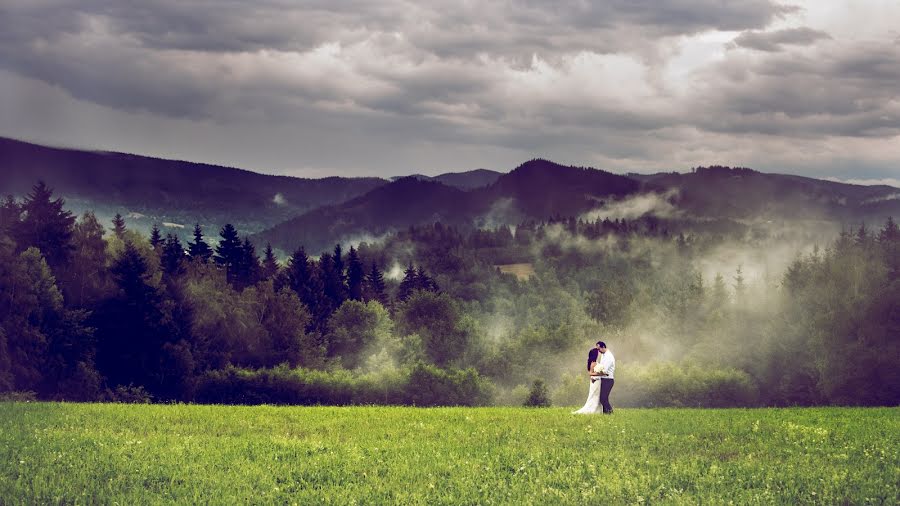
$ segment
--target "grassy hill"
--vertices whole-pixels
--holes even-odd
[[[612,416],[575,416],[566,409],[493,408],[299,407],[229,407],[223,406],[0,403],[0,504],[160,503],[373,504],[702,504],[897,504],[900,490],[900,408],[742,409],[738,410],[622,409]]]

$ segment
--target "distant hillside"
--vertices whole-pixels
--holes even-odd
[[[438,221],[464,227],[516,224],[528,219],[543,220],[553,217],[577,216],[612,205],[622,206],[622,201],[651,194],[662,196],[684,216],[741,219],[821,219],[854,223],[867,219],[880,224],[887,216],[900,216],[900,190],[885,186],[859,186],[788,175],[766,174],[748,169],[720,167],[701,168],[687,174],[669,173],[623,176],[595,169],[565,166],[537,158],[523,164],[507,174],[502,174],[489,186],[463,191],[424,177],[413,176],[397,180],[345,203],[314,210],[260,233],[256,242],[268,241],[287,252],[302,244],[311,252],[318,252],[340,241],[372,239],[392,230]]]
[[[847,221],[872,219],[881,221],[890,215],[900,216],[900,189],[887,186],[861,186],[792,175],[762,173],[751,169],[714,166],[698,168],[689,173],[663,173],[648,175],[629,175],[642,181],[647,189],[679,191],[672,201],[683,211],[698,216],[717,216],[733,218],[808,218]]]
[[[254,239],[259,243],[269,242],[285,251],[291,251],[302,244],[309,252],[318,252],[340,241],[376,237],[387,232],[414,225],[437,222],[465,227],[498,225],[504,223],[517,223],[525,219],[544,219],[583,213],[599,205],[603,198],[620,197],[638,191],[640,183],[629,178],[598,170],[563,166],[544,160],[533,160],[520,166],[508,174],[503,174],[490,186],[464,191],[433,180],[416,176],[402,178],[345,203],[314,210],[258,234]]]
[[[24,195],[38,179],[42,179],[77,208],[93,208],[110,212],[135,213],[148,217],[132,219],[134,225],[149,227],[149,221],[192,223],[196,221],[218,225],[230,220],[245,229],[259,230],[311,209],[348,200],[388,182],[377,178],[339,178],[309,179],[261,174],[240,169],[110,152],[85,151],[47,147],[0,137],[0,194]]]
[[[640,183],[628,177],[592,168],[564,166],[544,159],[536,159],[524,163],[509,173],[501,176],[495,183],[481,191],[489,200],[512,199],[513,204],[523,217],[542,219],[552,216],[576,216],[599,206],[604,199],[624,197],[638,192],[641,187]]]
[[[268,242],[288,253],[302,245],[312,254],[317,254],[340,241],[370,240],[391,231],[417,224],[436,222],[457,224],[469,220],[482,209],[475,206],[470,194],[435,181],[406,177],[375,189],[364,195],[341,204],[319,208],[281,223],[253,237],[257,244]]]
[[[495,182],[503,173],[485,169],[476,169],[468,171],[456,173],[446,173],[436,176],[428,176],[420,174],[414,174],[410,176],[399,176],[391,178],[392,181],[398,180],[404,177],[411,177],[422,180],[433,181],[439,182],[459,189],[468,190],[487,186]]]

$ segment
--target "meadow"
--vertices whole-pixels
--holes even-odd
[[[612,416],[574,416],[565,408],[454,408],[143,405],[8,402],[0,404],[0,504],[154,504],[158,503],[365,504],[579,504],[805,504],[898,504],[900,500],[900,408],[696,409],[620,409]]]

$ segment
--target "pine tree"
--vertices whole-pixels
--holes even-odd
[[[184,249],[177,236],[171,234],[167,234],[165,240],[162,250],[161,261],[161,265],[165,273],[170,276],[178,276],[184,272],[184,260],[185,254]]]
[[[72,236],[75,219],[72,213],[63,209],[64,203],[62,198],[52,199],[52,190],[45,185],[43,181],[39,181],[25,199],[21,207],[23,219],[14,225],[13,235],[17,242],[18,249],[22,251],[33,246],[39,250],[51,268],[58,271],[68,260],[72,250]]]
[[[238,283],[241,288],[253,285],[259,281],[260,273],[260,260],[251,241],[246,237],[242,246],[241,255],[237,275]]]
[[[309,259],[303,247],[299,247],[291,256],[288,261],[285,273],[287,280],[287,286],[296,292],[301,301],[305,303],[309,302],[308,294],[307,292],[311,286],[311,276]]]
[[[416,273],[415,278],[415,285],[417,289],[422,290],[434,292],[438,292],[439,288],[435,280],[429,276],[423,268],[419,267]]]
[[[238,280],[238,273],[244,258],[244,249],[242,243],[234,226],[230,224],[226,224],[220,231],[220,239],[219,243],[215,249],[216,252],[214,257],[215,263],[226,269],[226,278],[230,284],[235,285]]]
[[[271,244],[267,243],[266,249],[264,251],[264,256],[261,269],[261,278],[264,280],[274,279],[279,270],[279,266],[273,250]]]
[[[324,294],[320,278],[316,276],[311,263],[303,247],[299,247],[289,259],[283,275],[286,280],[287,287],[294,291],[309,311],[312,317],[307,331],[324,327],[324,322],[330,313],[327,309],[331,306]]]
[[[334,271],[336,274],[341,285],[346,284],[346,280],[345,267],[342,255],[342,249],[340,244],[336,244],[332,258],[332,262],[334,267]]]
[[[117,212],[112,221],[113,225],[113,231],[116,237],[123,239],[126,230],[126,226],[124,218]]]
[[[363,265],[359,258],[357,251],[351,246],[348,255],[347,280],[348,290],[348,298],[352,300],[362,300],[363,284],[365,276]]]
[[[406,301],[419,286],[418,273],[411,263],[404,272],[404,277],[399,286],[397,295],[397,299],[401,301]]]
[[[366,283],[367,299],[372,300],[376,300],[384,305],[386,302],[385,284],[383,274],[378,268],[376,263],[372,262],[372,267],[369,273],[366,277]]]
[[[150,239],[150,243],[154,250],[158,250],[158,249],[163,242],[160,231],[157,225],[154,222],[151,232]]]
[[[212,250],[208,244],[204,239],[202,229],[198,222],[195,226],[193,234],[194,236],[194,242],[188,244],[189,248],[189,254],[192,260],[197,262],[206,263],[212,255]]]
[[[342,273],[343,263],[335,260],[340,252],[340,246],[336,247],[334,256],[328,254],[327,252],[322,254],[319,261],[319,274],[322,281],[324,294],[329,301],[329,305],[328,315],[343,304],[347,297],[347,288],[344,282],[344,277]]]

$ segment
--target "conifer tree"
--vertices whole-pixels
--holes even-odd
[[[113,225],[113,232],[119,239],[123,239],[126,230],[126,226],[124,218],[117,212],[112,221]]]
[[[427,275],[424,269],[420,266],[415,275],[415,285],[417,289],[422,290],[434,292],[438,292],[439,290],[438,286],[435,280]]]
[[[189,243],[189,254],[192,260],[197,262],[206,263],[212,255],[212,250],[208,244],[204,239],[202,229],[198,222],[195,226],[193,234],[194,236],[194,242]]]
[[[154,223],[151,231],[150,238],[150,243],[154,250],[158,250],[158,248],[162,245],[163,241],[158,225]]]
[[[333,268],[334,266],[334,272],[337,276],[337,278],[341,285],[346,284],[346,280],[345,267],[343,258],[342,253],[342,249],[340,244],[336,244],[332,258]]]
[[[398,288],[397,299],[401,301],[406,301],[414,291],[418,289],[419,284],[418,273],[411,263],[404,272],[404,276]]]
[[[237,278],[239,286],[242,288],[253,285],[259,280],[260,272],[260,260],[251,241],[246,237],[242,246],[240,260],[238,267]]]
[[[272,247],[270,243],[267,243],[266,249],[264,251],[264,256],[261,269],[261,278],[264,280],[274,279],[280,269]]]
[[[352,300],[362,300],[363,284],[365,276],[363,265],[359,258],[357,251],[351,246],[348,255],[347,277],[348,293],[348,298]]]
[[[238,280],[238,274],[245,256],[243,245],[234,226],[230,224],[226,224],[220,231],[220,235],[221,239],[215,249],[216,252],[214,258],[216,264],[226,269],[226,278],[230,284],[235,285]]]
[[[63,209],[64,201],[60,198],[53,199],[52,190],[45,185],[43,181],[39,181],[25,199],[21,206],[22,218],[14,226],[13,235],[17,242],[18,249],[22,251],[30,247],[37,247],[51,268],[58,271],[68,260],[72,250],[72,236],[75,219],[72,213]]]
[[[170,276],[178,276],[184,272],[184,249],[177,236],[167,233],[162,250],[161,261],[163,271]]]
[[[346,295],[347,289],[343,278],[342,271],[343,263],[335,260],[340,252],[340,246],[336,247],[334,256],[328,254],[327,252],[322,254],[319,261],[319,274],[322,281],[324,295],[328,301],[328,310],[323,313],[328,315],[343,304],[347,297]]]
[[[370,300],[376,300],[382,304],[386,304],[385,284],[383,274],[378,268],[376,263],[372,262],[372,267],[369,273],[366,277],[366,284],[367,298]]]

